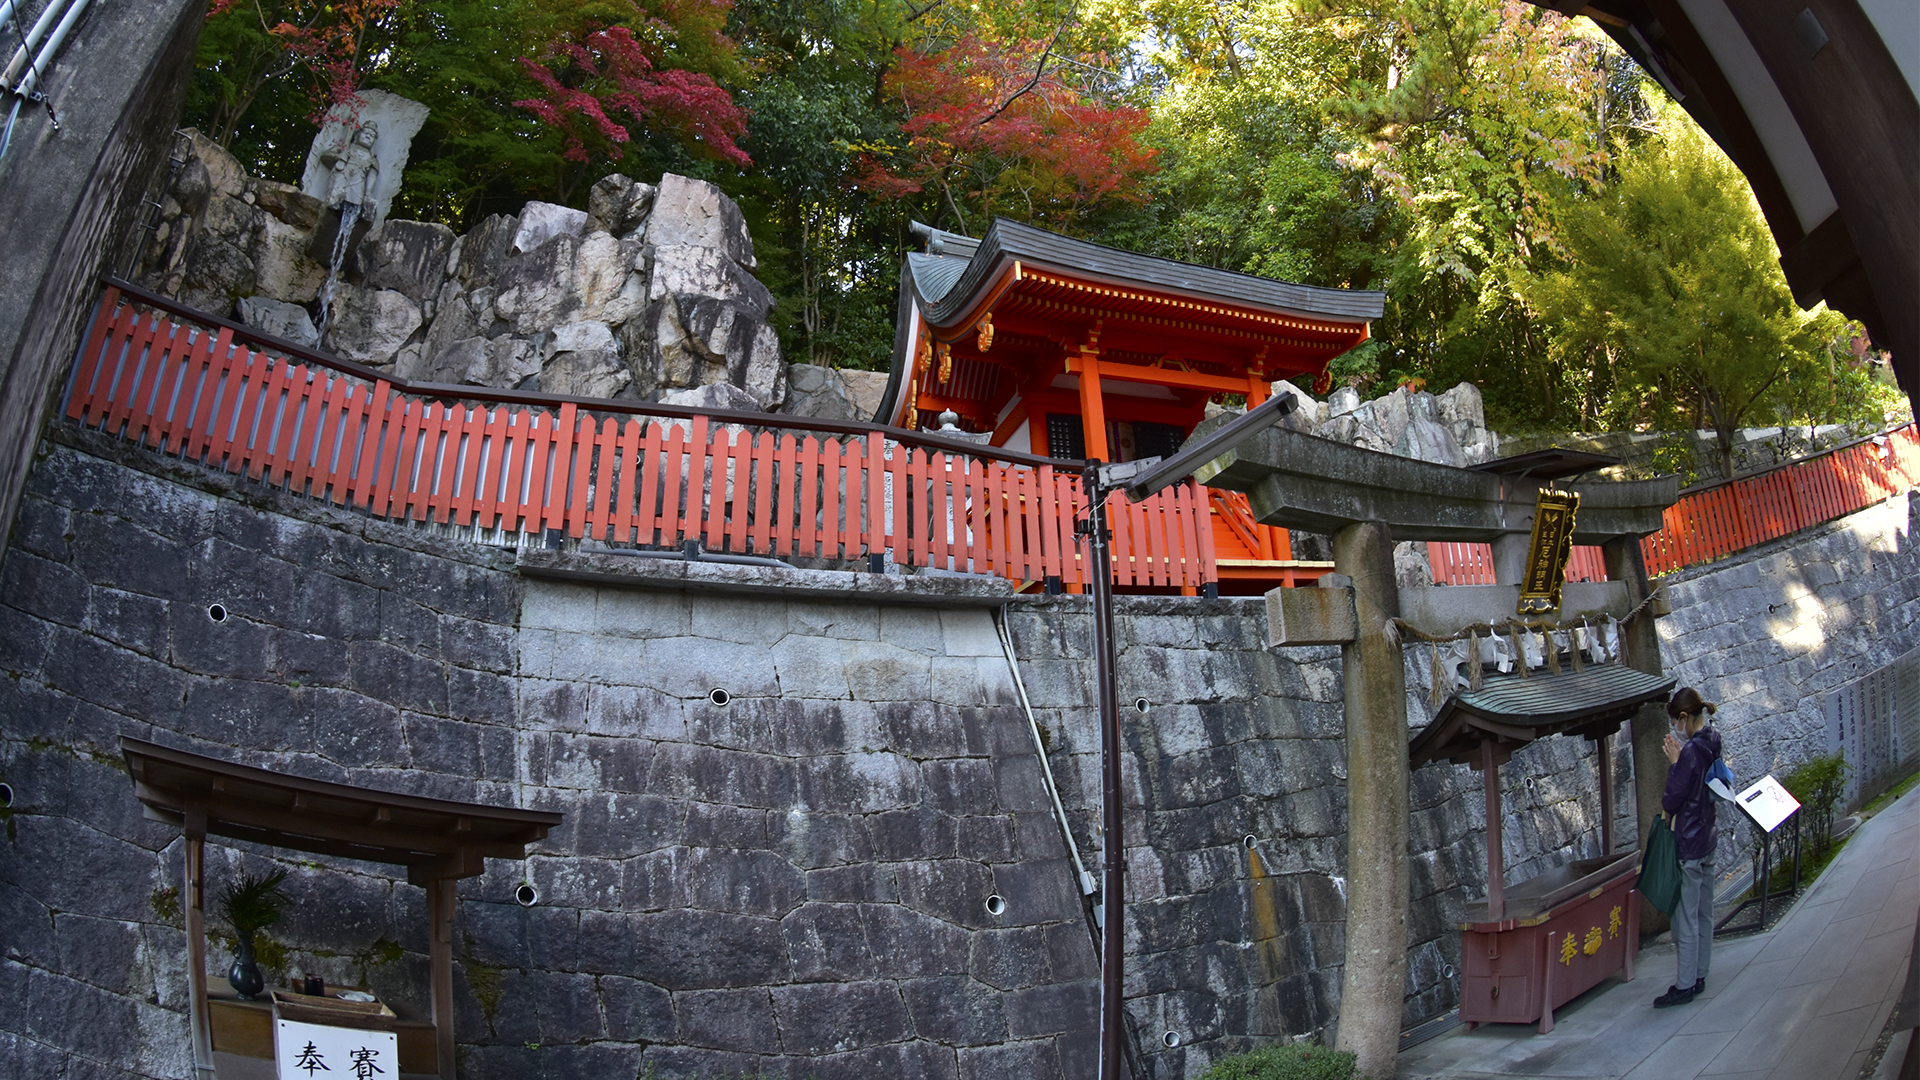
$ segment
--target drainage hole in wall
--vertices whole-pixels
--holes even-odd
[[[707,696],[709,702],[716,707],[725,707],[731,702],[731,695],[727,690],[720,688],[713,688]]]
[[[1181,1043],[1181,1036],[1177,1032],[1169,1030],[1162,1036],[1162,1042],[1169,1048],[1177,1048]]]
[[[985,902],[985,908],[989,915],[997,917],[1004,913],[1006,906],[1004,898],[997,894],[989,896]]]
[[[1135,698],[1134,706],[1138,712],[1143,713],[1148,712],[1150,705],[1147,699],[1143,697]]]
[[[525,882],[518,886],[514,895],[517,902],[525,907],[532,907],[538,902],[539,896],[537,888],[531,882]]]
[[[223,605],[217,603],[209,606],[207,610],[207,614],[210,620],[216,623],[223,622],[227,617],[227,611]]]
[[[13,805],[14,794],[10,785],[4,783],[0,783],[0,809],[9,808]]]
[[[1242,844],[1246,849],[1251,850],[1257,846],[1258,842],[1258,837],[1253,834],[1247,834],[1242,839]]]
[[[1454,979],[1456,975],[1456,970],[1451,964],[1443,965],[1442,972],[1443,979],[1450,980]]]

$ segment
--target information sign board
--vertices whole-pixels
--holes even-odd
[[[1738,795],[1735,803],[1765,831],[1770,833],[1801,806],[1772,775],[1767,775]]]

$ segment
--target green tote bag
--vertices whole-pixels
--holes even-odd
[[[1682,883],[1675,837],[1668,825],[1665,816],[1657,817],[1650,831],[1638,882],[1638,889],[1654,906],[1664,913],[1671,914],[1678,902]]]

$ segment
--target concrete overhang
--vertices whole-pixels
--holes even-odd
[[[1486,472],[1444,466],[1355,447],[1276,427],[1260,433],[1194,473],[1207,486],[1246,493],[1258,522],[1330,534],[1359,521],[1385,522],[1396,541],[1491,542],[1502,536],[1531,531],[1538,482],[1516,481]],[[1649,480],[1565,485],[1582,496],[1573,543],[1595,546],[1616,538],[1645,536],[1661,528],[1663,511],[1679,498],[1680,478],[1672,476]]]

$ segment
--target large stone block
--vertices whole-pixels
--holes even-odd
[[[899,990],[891,982],[823,983],[775,987],[772,994],[781,1032],[782,1045],[790,1054],[819,1055],[902,1041],[913,1036],[912,1023]]]
[[[1005,1041],[1008,1031],[1008,1018],[1000,991],[964,976],[949,976],[902,983],[902,992],[919,1038],[954,1046],[996,1045]]]
[[[608,324],[596,321],[576,321],[557,326],[541,340],[540,388],[542,392],[582,397],[611,398],[622,395],[633,378],[623,361],[619,347]]]
[[[494,214],[484,219],[459,241],[457,259],[452,259],[454,276],[461,282],[480,290],[491,284],[513,250],[515,240],[519,233],[519,220],[515,216]]]
[[[784,940],[777,921],[724,913],[682,910],[633,917],[631,921],[633,967],[624,970],[646,973],[650,981],[672,990],[685,990],[773,985],[788,968]]]
[[[712,184],[669,173],[662,176],[646,228],[647,242],[656,246],[686,245],[713,250],[750,271],[756,267],[752,241],[744,217],[735,203]]]
[[[798,416],[834,419],[871,419],[871,415],[860,417],[836,369],[797,363],[788,366],[788,397],[781,411]]]
[[[587,212],[544,202],[530,201],[523,207],[510,251],[521,254],[534,251],[554,238],[562,236],[577,240],[585,234],[588,218]]]
[[[319,346],[319,336],[306,309],[297,304],[285,302],[264,296],[242,298],[238,303],[237,310],[240,321],[256,328],[265,334],[309,348]]]
[[[968,971],[970,942],[974,939],[966,930],[951,923],[896,904],[875,904],[864,907],[868,943],[875,956],[887,958],[889,973],[899,977],[959,974]]]
[[[846,981],[879,975],[881,965],[868,947],[864,914],[861,905],[809,902],[797,908],[782,921],[782,929],[792,967],[791,978],[798,982]]]
[[[658,190],[657,186],[636,182],[622,174],[613,173],[596,182],[589,192],[588,229],[605,231],[617,237],[623,237],[644,228]]]
[[[529,338],[577,317],[582,305],[576,287],[573,265],[578,242],[572,235],[561,233],[531,249],[508,258],[498,273],[492,307],[500,318],[510,323],[513,333]]]
[[[308,250],[312,231],[283,222],[275,217],[261,215],[250,248],[256,286],[261,298],[297,304],[307,304],[314,300],[324,283],[326,268],[313,260]],[[277,335],[306,346],[312,342],[285,335]]]
[[[443,224],[390,219],[371,231],[361,245],[358,254],[364,284],[371,288],[396,290],[418,304],[435,299],[447,277],[448,258],[455,241],[455,234]]]
[[[674,1037],[675,1027],[671,995],[654,984],[627,977],[610,975],[601,977],[599,984],[609,1038],[625,1042],[652,1043],[669,1041]]]
[[[679,1042],[693,1046],[764,1053],[777,1049],[781,1043],[770,993],[764,988],[692,991],[677,995],[674,1004]]]
[[[341,283],[337,288],[328,326],[323,336],[324,346],[343,359],[373,366],[383,366],[393,362],[400,350],[421,327],[423,319],[420,306],[400,291],[370,288]]]
[[[605,232],[589,232],[579,245],[573,270],[576,280],[575,286],[583,306],[583,317],[617,325],[644,313],[649,302],[649,274],[652,264],[652,252],[637,239],[619,240]]]

